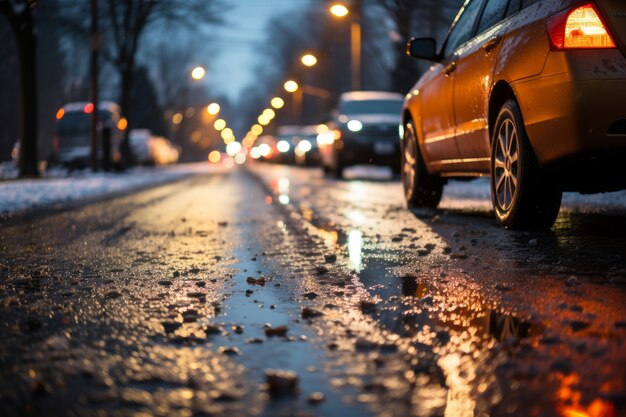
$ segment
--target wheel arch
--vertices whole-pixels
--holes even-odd
[[[519,103],[512,87],[505,81],[498,81],[492,90],[489,101],[488,108],[488,125],[489,143],[491,144],[496,121],[498,117],[499,112],[502,107],[508,100],[512,99]]]

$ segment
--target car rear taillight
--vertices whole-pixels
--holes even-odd
[[[573,9],[569,9],[553,16],[547,21],[548,31],[553,49],[559,50],[574,49],[616,48],[616,45],[607,27],[600,16],[596,7],[593,3],[588,3]]]

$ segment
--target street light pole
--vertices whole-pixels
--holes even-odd
[[[335,4],[330,8],[330,12],[335,16],[342,18],[351,14],[352,14],[350,29],[351,35],[351,82],[352,90],[361,90],[361,71],[362,39],[361,16],[361,0],[353,0],[351,11],[347,7],[340,3]]]
[[[351,58],[352,80],[352,89],[356,91],[361,89],[361,37],[362,39],[360,19],[357,18],[351,22]]]

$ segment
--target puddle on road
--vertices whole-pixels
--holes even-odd
[[[438,358],[436,363],[443,373],[447,389],[429,385],[424,389],[416,390],[414,401],[418,415],[427,415],[440,408],[445,416],[464,417],[474,416],[477,409],[477,397],[490,397],[487,402],[499,397],[495,373],[503,358],[497,359],[491,352],[500,343],[515,344],[523,339],[542,334],[543,326],[506,313],[477,297],[474,291],[470,297],[462,297],[463,290],[457,288],[453,298],[443,284],[452,278],[442,279],[438,284],[435,277],[400,274],[394,271],[399,267],[416,262],[409,256],[403,256],[396,251],[381,249],[381,245],[368,239],[357,228],[345,231],[315,217],[313,212],[303,213],[309,231],[323,239],[331,251],[342,254],[343,264],[353,272],[358,281],[372,298],[379,301],[379,308],[371,315],[383,328],[410,340],[414,345],[413,351],[418,358],[423,351],[431,352]]]
[[[551,335],[563,332],[557,319],[544,323],[520,315],[506,307],[508,287],[495,280],[495,292],[467,279],[467,271],[444,276],[439,274],[443,267],[436,259],[418,257],[404,245],[402,250],[395,250],[378,236],[371,236],[382,228],[379,215],[368,206],[357,208],[348,197],[329,201],[322,199],[328,218],[320,218],[314,205],[305,198],[300,202],[299,188],[290,184],[292,196],[288,207],[293,208],[311,234],[324,242],[329,251],[338,254],[337,266],[351,272],[357,292],[376,300],[377,308],[369,314],[381,327],[398,335],[412,346],[409,350],[419,362],[427,351],[436,357],[436,367],[444,374],[446,387],[439,389],[426,381],[432,373],[417,374],[415,384],[421,387],[412,400],[417,415],[429,415],[438,410],[445,416],[464,417],[485,414],[494,406],[498,415],[531,415],[533,410],[544,410],[550,416],[614,416],[611,403],[605,400],[583,397],[590,394],[588,382],[583,381],[578,385],[559,369],[561,355],[585,355],[574,351],[593,341],[576,339],[576,335],[566,330],[565,341]],[[406,274],[407,269],[418,270],[417,274]],[[526,249],[529,243],[527,238],[521,245]],[[554,380],[559,380],[562,387],[554,386]],[[518,355],[528,357],[526,364]],[[524,311],[534,311],[530,304]],[[523,395],[535,395],[531,399]],[[577,364],[581,359],[572,359]]]
[[[266,369],[279,369],[295,371],[298,375],[300,391],[298,396],[270,400],[268,395],[264,395],[264,405],[258,411],[262,416],[288,415],[293,410],[309,410],[317,415],[332,415],[340,411],[344,417],[359,417],[367,414],[363,405],[355,403],[346,404],[342,395],[355,393],[337,391],[331,387],[330,376],[325,373],[321,364],[325,363],[325,351],[315,344],[316,336],[308,325],[294,315],[300,312],[300,304],[289,297],[289,292],[281,288],[289,285],[286,281],[287,277],[279,275],[279,271],[273,270],[269,259],[259,255],[252,249],[244,249],[241,244],[235,252],[235,258],[239,262],[232,265],[234,271],[230,296],[224,301],[224,311],[214,319],[223,323],[224,329],[228,330],[229,335],[214,337],[215,346],[236,347],[241,354],[232,358],[246,367],[246,375],[260,385],[264,382],[264,373]],[[268,337],[265,333],[265,328],[268,324],[272,327],[288,326],[287,337],[276,336]],[[307,399],[313,392],[323,392],[325,401],[316,405],[307,404]],[[264,285],[253,285],[247,282],[249,276],[255,279],[266,277]],[[234,330],[239,325],[244,326],[240,335]],[[249,245],[253,238],[243,239]]]

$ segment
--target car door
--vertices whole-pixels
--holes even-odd
[[[456,49],[470,39],[475,23],[480,11],[483,0],[468,0],[465,4],[457,17],[441,51],[443,58],[441,62],[431,67],[430,73],[425,76],[425,81],[419,91],[422,102],[421,114],[422,123],[423,147],[427,160],[433,165],[439,165],[437,170],[442,171],[449,170],[460,157],[459,151],[455,137],[455,120],[453,100],[454,96],[455,73],[457,68],[457,57],[455,53]]]
[[[477,35],[457,50],[457,67],[455,73],[454,94],[454,104],[456,139],[461,161],[464,170],[469,169],[486,172],[489,170],[490,146],[488,127],[488,105],[490,93],[493,83],[493,74],[501,42],[504,35],[505,26],[502,22],[506,15],[509,0],[487,0],[481,13],[476,30]]]

